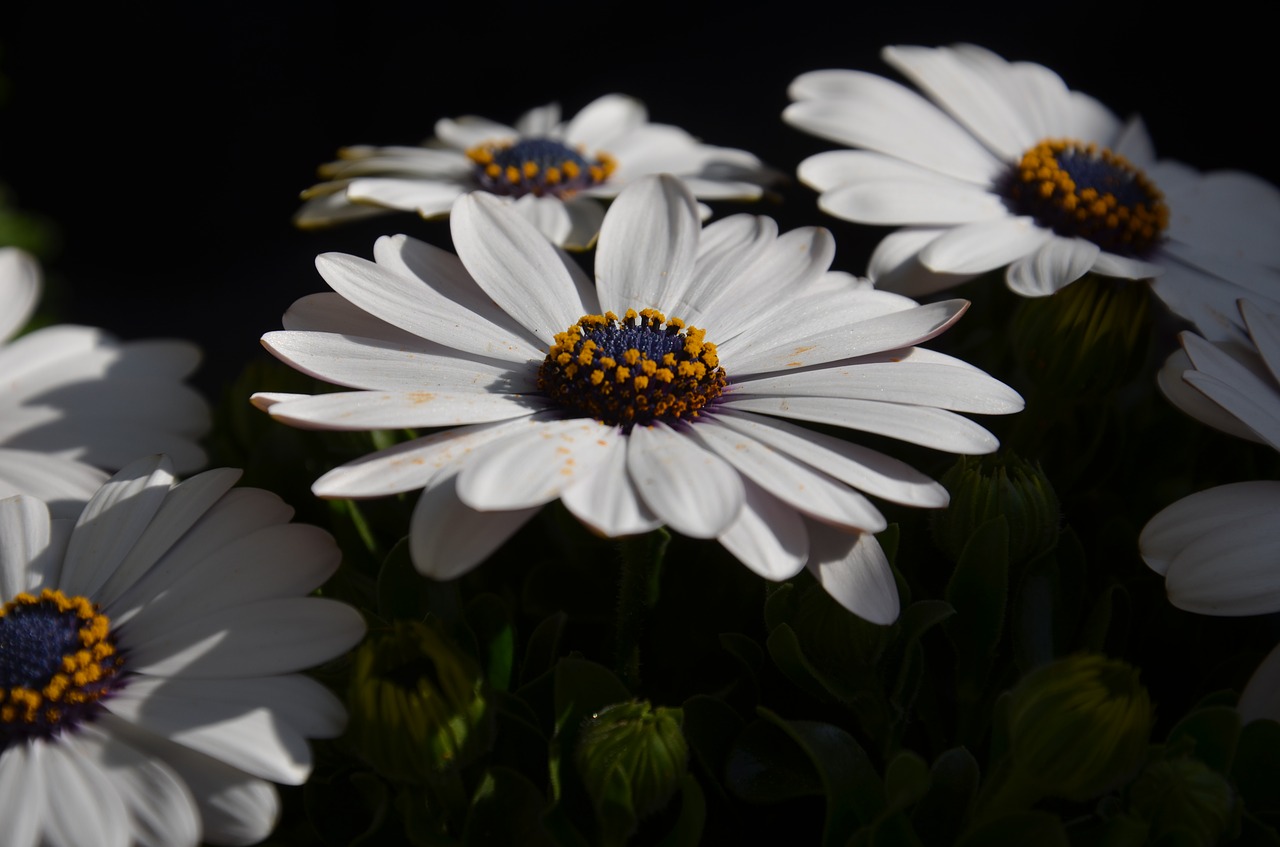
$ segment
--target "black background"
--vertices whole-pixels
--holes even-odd
[[[1268,27],[1225,4],[1196,4],[1194,15],[1175,15],[1171,6],[1050,3],[927,6],[913,3],[818,5],[791,2],[753,5],[451,5],[399,2],[232,3],[159,5],[106,4],[89,12],[54,3],[9,5],[0,34],[0,72],[8,91],[0,109],[0,179],[16,206],[52,221],[60,237],[47,262],[58,319],[103,326],[123,337],[191,337],[207,352],[196,382],[214,399],[249,360],[262,354],[257,342],[296,297],[325,288],[311,263],[316,254],[335,250],[368,256],[377,235],[402,231],[442,243],[448,227],[401,214],[322,231],[299,232],[290,224],[299,191],[313,183],[316,168],[345,144],[415,144],[429,135],[436,118],[472,113],[509,123],[528,108],[558,99],[567,117],[599,95],[617,90],[645,101],[652,120],[680,125],[710,143],[746,148],[789,175],[803,157],[832,146],[781,123],[788,84],[798,73],[828,66],[892,73],[877,57],[882,44],[980,43],[1011,59],[1040,61],[1123,116],[1140,111],[1153,131],[1159,153],[1205,169],[1233,167],[1275,179],[1275,47]],[[817,211],[814,192],[792,183],[778,203],[744,206],[777,217],[784,227],[827,224],[837,236],[836,268],[860,273],[880,233],[831,219]],[[741,211],[744,205],[720,204],[717,211]]]

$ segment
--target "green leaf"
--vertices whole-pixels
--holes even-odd
[[[884,785],[888,805],[891,810],[900,811],[909,808],[924,796],[930,787],[931,779],[930,768],[923,758],[911,750],[902,750],[890,760],[885,772]]]
[[[955,647],[959,662],[958,674],[979,686],[984,681],[991,658],[1001,638],[1008,593],[1008,528],[1002,515],[980,526],[966,544],[946,589],[946,598],[956,614],[945,622],[946,630]]]
[[[1050,662],[1060,653],[1055,637],[1062,611],[1057,606],[1059,580],[1056,564],[1049,555],[1040,556],[1028,563],[1013,604],[1011,633],[1014,660],[1023,674],[1038,666]]]
[[[1254,720],[1242,728],[1230,774],[1246,806],[1253,812],[1280,812],[1280,768],[1276,767],[1280,759],[1280,723],[1270,720]]]
[[[700,844],[706,817],[706,801],[700,785],[692,775],[685,775],[680,783],[681,805],[680,814],[670,832],[657,843],[656,847],[696,847]]]
[[[468,847],[504,847],[515,844],[531,847],[553,847],[554,841],[542,823],[542,817],[547,804],[544,795],[532,782],[516,771],[501,767],[492,767],[486,771],[473,796],[462,843]]]
[[[1014,813],[987,823],[968,833],[957,842],[957,847],[1009,847],[1013,845],[1034,845],[1038,847],[1071,847],[1060,819],[1056,815],[1041,811],[1027,811]]]
[[[826,814],[823,831],[822,845],[844,845],[860,824],[870,823],[885,811],[886,802],[884,786],[864,751],[854,738],[839,727],[819,722],[785,720],[766,709],[759,708],[762,721],[749,725],[730,755],[727,780],[732,790],[744,799],[756,802],[770,802],[818,793],[826,796]]]
[[[690,748],[693,761],[699,765],[704,776],[721,795],[724,791],[723,780],[729,754],[745,723],[736,711],[722,701],[706,695],[694,695],[681,704],[684,717],[683,731]]]
[[[1230,773],[1232,764],[1241,730],[1239,713],[1233,708],[1224,706],[1214,706],[1192,712],[1177,723],[1169,733],[1168,742],[1171,746],[1184,739],[1190,739],[1195,742],[1195,757],[1224,774]]]
[[[477,596],[468,603],[466,610],[467,621],[475,636],[479,651],[479,659],[486,672],[488,682],[495,690],[506,691],[510,687],[514,665],[515,631],[505,602],[497,595],[486,593]]]
[[[925,843],[934,844],[950,843],[955,834],[962,831],[972,810],[980,779],[979,763],[965,747],[956,747],[941,753],[930,768],[928,789],[911,812],[916,831]]]
[[[409,556],[408,539],[404,538],[395,545],[383,561],[377,580],[377,606],[379,615],[389,620],[423,620],[429,615],[433,615],[448,623],[457,622],[462,616],[461,600],[455,581],[441,582],[424,577],[413,566]]]
[[[789,624],[783,623],[776,627],[770,634],[766,642],[767,649],[776,666],[792,683],[819,702],[828,703],[837,700],[836,696],[827,689],[804,654],[796,634]]]
[[[530,635],[525,651],[524,659],[520,668],[520,685],[526,685],[553,668],[559,655],[560,643],[567,620],[567,615],[561,611],[549,616],[539,623]]]

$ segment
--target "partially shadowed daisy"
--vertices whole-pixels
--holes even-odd
[[[181,473],[204,467],[206,456],[198,441],[210,428],[210,409],[200,394],[184,382],[200,361],[199,349],[189,342],[173,340],[119,341],[101,329],[74,325],[51,325],[13,339],[30,317],[40,296],[40,268],[34,257],[13,247],[0,249],[0,497],[18,493],[30,494],[48,503],[56,514],[73,515],[107,478],[107,474],[145,455],[166,452]]]
[[[324,181],[303,193],[304,204],[294,218],[299,227],[320,226],[391,210],[414,211],[427,218],[447,216],[457,196],[476,189],[514,200],[516,208],[556,243],[571,248],[586,248],[598,234],[604,210],[601,199],[615,197],[624,185],[645,174],[671,173],[683,178],[697,197],[709,200],[754,200],[778,176],[747,151],[706,145],[676,126],[649,123],[646,107],[635,99],[612,93],[590,103],[569,121],[561,121],[557,103],[526,112],[512,127],[472,115],[437,121],[434,135],[421,146],[353,146],[339,151],[339,159],[319,168]]]
[[[1069,88],[1051,70],[1032,63],[1010,62],[978,46],[963,44],[947,47],[885,47],[881,56],[928,96],[877,75],[851,70],[822,70],[803,74],[791,83],[784,119],[798,129],[860,149],[823,152],[801,162],[798,178],[821,193],[818,206],[832,215],[859,223],[905,227],[888,235],[874,252],[869,271],[878,286],[920,297],[1005,266],[1008,287],[1025,297],[1047,296],[1089,272],[1128,279],[1154,279],[1154,290],[1175,313],[1191,321],[1212,340],[1241,333],[1233,304],[1238,297],[1270,298],[1280,280],[1280,191],[1261,179],[1235,171],[1200,173],[1172,160],[1156,160],[1153,143],[1141,120],[1122,121],[1095,99]]]
[[[293,510],[268,491],[233,487],[240,471],[213,470],[176,484],[167,459],[152,456],[129,465],[97,491],[77,521],[51,519],[43,502],[23,494],[0,500],[0,844],[11,847],[102,845],[106,847],[256,844],[272,831],[280,809],[274,783],[299,784],[312,769],[307,738],[338,735],[346,719],[341,702],[319,683],[298,673],[351,648],[364,633],[363,620],[349,605],[307,596],[336,570],[341,555],[331,536],[316,527],[289,523]]]
[[[409,550],[419,571],[449,579],[477,565],[548,502],[558,499],[585,524],[609,538],[640,533],[665,525],[687,536],[716,539],[757,574],[785,580],[807,566],[838,601],[870,621],[891,622],[899,610],[893,577],[874,536],[886,521],[863,493],[914,506],[946,505],[946,489],[896,459],[792,422],[806,421],[875,433],[946,451],[983,454],[998,447],[994,436],[958,413],[1010,414],[1023,406],[1018,394],[964,361],[916,347],[954,324],[968,304],[957,300],[921,306],[899,295],[850,284],[845,276],[826,274],[835,249],[827,230],[806,227],[780,235],[772,219],[738,214],[701,228],[694,198],[679,180],[666,176],[641,179],[621,193],[604,220],[595,262],[595,283],[500,199],[476,192],[459,199],[451,211],[455,255],[401,235],[377,241],[374,262],[342,254],[323,254],[316,265],[336,293],[303,298],[285,316],[286,331],[264,335],[264,346],[294,367],[355,391],[315,395],[257,394],[253,401],[284,423],[322,429],[447,428],[338,468],[319,478],[312,490],[324,497],[375,497],[424,488],[412,519]]]
[[[1257,480],[1223,485],[1189,495],[1162,510],[1145,525],[1138,542],[1147,565],[1164,576],[1170,601],[1178,607],[1205,614],[1228,616],[1255,615],[1280,611],[1280,534],[1280,480]],[[1213,344],[1189,332],[1182,335],[1184,352],[1174,354],[1161,377],[1166,395],[1189,414],[1224,431],[1280,449],[1280,318],[1241,300],[1241,323],[1250,331],[1251,347],[1230,343]],[[1173,375],[1179,371],[1184,386],[1178,387]]]

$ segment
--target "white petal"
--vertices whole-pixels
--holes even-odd
[[[1194,539],[1173,558],[1166,573],[1166,588],[1171,604],[1203,615],[1238,616],[1268,614],[1280,610],[1280,577],[1274,565],[1280,555],[1280,523],[1273,518],[1280,504],[1275,486],[1264,493],[1273,511],[1267,517],[1234,515],[1223,521],[1204,536]],[[1223,502],[1214,498],[1215,488],[1199,501],[1200,508],[1221,512]],[[1234,501],[1236,492],[1226,495],[1225,501]]]
[[[24,492],[45,502],[54,517],[76,517],[90,498],[109,477],[105,472],[73,459],[45,455],[29,451],[0,448],[0,498]]]
[[[387,496],[426,487],[438,472],[453,465],[480,446],[528,426],[531,422],[527,417],[513,420],[455,428],[411,440],[360,458],[330,471],[318,479],[312,486],[313,493],[320,497],[360,499]]]
[[[1036,251],[1013,262],[1007,270],[1006,279],[1009,289],[1025,297],[1048,296],[1080,278],[1092,268],[1101,250],[1097,245],[1083,239],[1055,237],[1048,240]]]
[[[350,202],[373,204],[404,211],[414,211],[427,219],[448,213],[454,200],[468,188],[465,180],[449,179],[441,180],[416,178],[379,177],[369,178],[352,179],[345,194]]]
[[[802,100],[787,107],[783,114],[783,120],[802,130],[839,143],[881,152],[934,171],[967,181],[989,183],[1004,169],[1004,164],[967,131],[927,100],[904,86],[873,74],[844,71],[844,88],[839,99]]]
[[[515,124],[515,128],[521,136],[546,136],[552,133],[561,120],[561,111],[559,103],[553,102],[548,104],[531,109],[519,117]]]
[[[647,122],[647,111],[643,104],[634,98],[619,94],[608,94],[598,98],[587,105],[572,118],[564,129],[563,138],[572,145],[586,145],[588,153],[593,154],[609,147],[614,140],[633,131]]]
[[[322,728],[324,736],[338,734],[346,721],[341,702],[318,683],[303,676],[291,675],[244,679],[137,678],[105,704],[112,713],[147,731],[220,760],[250,774],[284,784],[301,784],[311,772],[311,754],[306,739],[310,728]]]
[[[57,798],[58,807],[43,817],[44,839],[53,847],[83,847],[90,844],[105,847],[128,847],[131,837],[128,815],[124,804],[108,776],[92,758],[83,752],[72,734],[54,743],[40,744],[37,748],[44,791]]]
[[[1162,266],[1134,258],[1120,256],[1103,251],[1096,258],[1092,270],[1096,273],[1107,276],[1136,280],[1156,278],[1162,276]]]
[[[793,320],[764,328],[761,332],[742,335],[721,346],[721,356],[731,377],[743,378],[749,375],[792,370],[844,359],[915,346],[940,334],[957,321],[967,308],[967,300],[950,300],[904,309],[859,320],[857,298],[850,298],[848,311],[832,309],[808,322]],[[830,321],[843,313],[850,316],[842,321]]]
[[[196,561],[187,561],[183,572],[167,576],[162,587],[148,579],[148,588],[157,589],[152,601],[131,617],[112,617],[113,622],[132,639],[140,642],[158,638],[193,618],[207,616],[241,604],[266,599],[306,595],[324,583],[338,567],[341,555],[331,535],[318,527],[302,524],[281,524],[267,527],[235,539]]]
[[[316,258],[316,268],[334,290],[365,311],[412,334],[458,349],[501,360],[522,362],[539,355],[538,348],[521,335],[511,333],[485,316],[454,302],[433,289],[428,281],[411,277],[357,257],[329,252]],[[489,313],[497,313],[498,309],[490,306]]]
[[[0,842],[10,847],[36,847],[42,818],[46,813],[44,800],[46,787],[39,772],[40,758],[38,749],[47,742],[13,744],[0,751]]]
[[[536,507],[506,511],[477,511],[465,505],[458,497],[456,487],[457,473],[447,471],[424,490],[415,507],[410,524],[410,556],[419,573],[438,580],[450,580],[477,566],[506,541],[541,509]]]
[[[432,346],[432,342],[394,326],[359,308],[336,292],[329,291],[308,295],[297,300],[291,305],[282,318],[284,330],[332,333],[374,339],[408,348],[414,348],[420,345]]]
[[[608,439],[606,453],[595,473],[565,488],[561,493],[561,501],[572,514],[589,527],[606,537],[616,537],[644,533],[661,526],[662,522],[644,502],[626,469],[627,439],[622,437]]]
[[[1149,520],[1140,533],[1139,550],[1146,564],[1159,574],[1166,574],[1175,558],[1201,538],[1216,538],[1224,534],[1224,526],[1237,523],[1271,523],[1280,502],[1280,481],[1265,480],[1234,483],[1191,494],[1164,508]]]
[[[1268,315],[1262,308],[1250,301],[1242,300],[1239,304],[1240,311],[1251,338],[1273,378],[1280,382],[1280,320],[1274,315]]]
[[[436,138],[453,148],[464,151],[479,144],[513,140],[518,134],[517,130],[511,127],[486,118],[472,115],[466,115],[456,118],[442,118],[437,121],[434,128]]]
[[[871,623],[888,625],[896,620],[900,610],[900,603],[895,580],[886,556],[873,535],[869,533],[846,533],[810,520],[806,522],[810,535],[810,552],[807,567],[827,592],[846,609]]]
[[[508,511],[540,506],[557,498],[565,487],[593,477],[606,457],[611,442],[620,437],[618,429],[588,418],[576,418],[546,422],[496,441],[479,450],[467,460],[458,477],[457,494],[464,504],[480,511]]]
[[[1251,370],[1217,347],[1190,333],[1185,333],[1182,337],[1184,348],[1196,369],[1183,374],[1183,379],[1245,424],[1273,447],[1280,450],[1280,397],[1274,379],[1261,378]]]
[[[47,561],[51,538],[49,510],[41,500],[28,496],[15,496],[0,499],[0,604],[7,602],[19,593],[26,592],[41,585],[43,575],[51,563]]]
[[[716,452],[746,477],[798,511],[824,521],[853,529],[875,532],[883,530],[887,524],[882,514],[861,494],[823,473],[740,432],[719,426],[713,418],[699,422],[694,431],[695,437]]]
[[[921,251],[919,258],[923,265],[933,271],[958,274],[981,273],[1001,267],[1034,251],[1047,240],[1054,237],[1051,232],[1038,226],[1030,217],[1010,217],[967,224],[958,227],[934,240]]]
[[[931,271],[923,266],[918,257],[921,250],[949,229],[932,227],[907,227],[896,230],[884,237],[874,250],[868,265],[868,274],[878,288],[917,298],[924,297],[955,286],[974,278],[978,274],[944,274]]]
[[[563,331],[586,313],[588,308],[558,254],[546,237],[502,201],[488,194],[477,192],[458,199],[451,216],[451,231],[459,258],[484,291],[508,314],[546,345],[552,343],[555,334]]]
[[[726,530],[735,520],[743,502],[742,481],[737,471],[725,461],[697,444],[693,439],[661,423],[647,427],[635,426],[628,439],[627,471],[645,502],[653,512],[676,531],[694,538],[714,538]]]
[[[518,393],[536,391],[536,375],[532,368],[486,361],[423,341],[407,349],[394,343],[322,332],[283,332],[269,332],[261,338],[263,346],[296,369],[330,383],[356,388],[389,391],[418,391],[436,388],[458,391],[491,392],[495,386],[501,386],[501,393]]]
[[[863,150],[832,150],[810,156],[801,162],[797,170],[798,179],[821,194],[846,185],[885,180],[928,179],[934,172],[884,154]]]
[[[995,86],[979,68],[966,60],[966,54],[945,47],[935,48],[908,46],[889,46],[882,50],[881,57],[906,76],[998,155],[1007,160],[1015,159],[1039,140],[1025,118],[1021,102],[1010,102],[1007,89]]]
[[[483,394],[459,391],[423,391],[408,393],[390,393],[374,391],[353,391],[306,396],[272,404],[268,410],[273,418],[304,428],[338,430],[369,430],[450,426],[511,419],[528,415],[544,407],[547,401],[537,395],[503,394]]]
[[[1008,211],[1003,201],[988,190],[939,176],[932,179],[908,178],[874,180],[841,186],[825,192],[819,198],[819,207],[822,211],[845,220],[874,225],[916,225],[935,226],[961,224],[1007,217]]]
[[[597,199],[581,196],[568,201],[555,197],[538,197],[534,195],[526,195],[513,202],[512,208],[529,222],[552,243],[574,250],[586,249],[593,244],[597,236],[604,217],[604,207]]]
[[[204,839],[211,844],[247,847],[263,840],[270,834],[280,814],[279,798],[272,784],[253,777],[220,761],[147,732],[140,731],[127,722],[105,711],[98,720],[105,729],[173,769],[187,786],[199,807]]]
[[[595,271],[601,307],[622,316],[627,309],[653,308],[663,311],[678,300],[690,282],[697,255],[700,226],[694,199],[679,180],[668,176],[644,178],[629,186],[612,204],[603,223],[595,261]]]
[[[1022,398],[1009,387],[975,368],[943,362],[927,361],[927,355],[913,359],[914,349],[901,355],[867,357],[852,363],[766,377],[734,384],[733,395],[804,396],[840,397],[944,408],[954,411],[984,414],[1007,414],[1021,411],[1024,405]]]
[[[1261,443],[1262,439],[1251,429],[1231,413],[1183,380],[1183,373],[1195,368],[1183,349],[1177,349],[1169,356],[1157,375],[1157,384],[1166,397],[1183,412],[1202,423],[1239,438]]]
[[[194,847],[201,841],[201,821],[196,803],[185,783],[162,761],[151,758],[113,733],[100,731],[98,723],[84,725],[76,732],[76,745],[102,768],[123,801],[130,819],[133,840],[141,847]]]
[[[325,598],[291,597],[250,603],[187,622],[153,640],[129,644],[131,669],[139,673],[161,676],[177,674],[194,677],[223,679],[290,672],[314,666],[343,652],[359,641],[365,632],[364,621],[351,606]]]
[[[18,248],[6,247],[0,249],[0,342],[4,342],[24,326],[34,311],[41,292],[41,275],[39,263],[33,256]]]
[[[949,499],[947,491],[941,484],[898,460],[873,450],[821,432],[804,428],[786,421],[729,409],[719,409],[715,418],[726,427],[747,433],[753,438],[812,466],[858,489],[881,498],[908,505],[930,508],[946,506]]]
[[[162,455],[137,461],[118,472],[90,500],[77,523],[69,544],[58,588],[70,595],[92,596],[107,581],[129,554],[160,508],[174,482],[171,465]]]
[[[1280,721],[1280,646],[1276,646],[1259,665],[1251,676],[1239,698],[1237,706],[1243,725],[1261,719]]]
[[[383,215],[389,212],[388,208],[352,203],[346,199],[345,183],[336,184],[326,183],[315,186],[302,194],[304,202],[294,214],[292,219],[294,224],[301,229],[316,229],[340,223]]]
[[[789,579],[803,568],[809,553],[808,533],[803,520],[795,509],[773,496],[750,480],[743,478],[744,502],[737,518],[718,538],[723,547],[754,572],[767,579],[778,581]]]
[[[949,452],[978,455],[993,452],[1000,446],[997,439],[982,427],[955,413],[935,408],[839,398],[804,397],[777,398],[744,396],[722,399],[720,403],[726,407],[866,431]]]

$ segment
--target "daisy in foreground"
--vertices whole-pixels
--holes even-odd
[[[17,248],[0,248],[0,497],[24,492],[47,502],[57,515],[73,516],[108,477],[102,469],[116,470],[144,455],[167,453],[181,473],[196,470],[207,462],[198,441],[210,428],[210,410],[200,394],[182,382],[197,366],[201,353],[192,343],[172,340],[119,342],[101,329],[71,325],[47,326],[10,341],[33,314],[41,291],[41,273],[36,259]]]
[[[1280,480],[1260,480],[1227,484],[1192,494],[1163,509],[1148,522],[1138,539],[1142,556],[1150,567],[1165,577],[1169,599],[1175,606],[1203,614],[1223,616],[1257,615],[1280,611],[1280,521]],[[1171,356],[1160,377],[1165,394],[1190,416],[1228,433],[1280,449],[1280,316],[1266,313],[1248,301],[1239,302],[1240,322],[1249,330],[1251,342],[1248,346],[1232,343],[1213,344],[1188,331],[1181,335],[1183,350]]]
[[[1156,159],[1151,138],[1139,118],[1124,123],[1094,98],[1070,89],[1049,69],[1027,62],[1012,63],[978,46],[962,44],[951,47],[885,47],[882,58],[918,86],[928,98],[881,76],[850,70],[823,70],[803,74],[791,83],[784,120],[801,130],[860,149],[822,152],[800,163],[799,179],[821,193],[818,206],[836,217],[864,224],[905,226],[885,238],[872,256],[869,273],[878,286],[920,297],[1005,266],[1008,287],[1025,297],[1047,296],[1089,272],[1113,277],[1154,280],[1153,289],[1175,313],[1191,321],[1212,340],[1243,336],[1234,303],[1240,297],[1271,299],[1280,279],[1280,190],[1257,177],[1234,171],[1199,173],[1177,162]]]
[[[706,145],[676,126],[650,123],[644,105],[630,97],[611,93],[592,102],[566,123],[561,121],[557,103],[526,112],[513,128],[475,115],[437,121],[435,135],[421,146],[376,147],[356,146],[339,150],[340,159],[319,168],[325,181],[303,192],[304,205],[294,217],[300,227],[314,227],[393,210],[415,211],[425,218],[447,216],[457,196],[475,189],[514,199],[516,208],[557,244],[574,249],[586,248],[598,234],[604,209],[600,200],[615,197],[622,187],[642,175],[664,172],[681,176],[699,199],[755,200],[777,175],[746,151]]]
[[[336,736],[346,723],[342,704],[320,684],[296,672],[343,653],[361,639],[365,627],[357,611],[336,601],[306,596],[337,568],[341,556],[331,536],[316,527],[289,523],[293,510],[266,490],[232,488],[240,471],[215,469],[176,484],[167,458],[140,459],[115,475],[92,497],[78,521],[51,520],[45,504],[24,494],[0,500],[0,843],[8,847],[111,845],[253,844],[270,834],[279,810],[273,782],[297,784],[306,780],[312,764],[306,738]]]
[[[558,498],[580,521],[609,538],[642,533],[664,525],[688,536],[717,539],[749,568],[772,580],[788,579],[807,566],[837,600],[869,621],[890,622],[899,610],[893,576],[874,536],[887,522],[863,493],[920,507],[946,506],[946,489],[896,459],[791,422],[808,421],[875,433],[958,453],[987,453],[999,446],[993,435],[955,412],[1005,414],[1023,407],[1016,392],[962,361],[917,347],[955,323],[968,304],[955,300],[925,306],[827,273],[835,249],[828,231],[809,227],[780,235],[772,219],[738,214],[701,229],[695,200],[678,179],[663,176],[641,179],[621,193],[604,220],[595,262],[596,284],[506,204],[481,192],[465,196],[452,207],[451,226],[457,256],[401,235],[377,241],[374,262],[338,253],[318,257],[319,272],[336,292],[303,298],[285,316],[286,331],[264,335],[264,346],[296,369],[357,390],[315,396],[257,393],[253,402],[287,424],[324,429],[451,427],[329,471],[312,488],[321,497],[367,498],[424,488],[412,519],[409,551],[420,572],[449,579],[478,564],[547,503]]]

